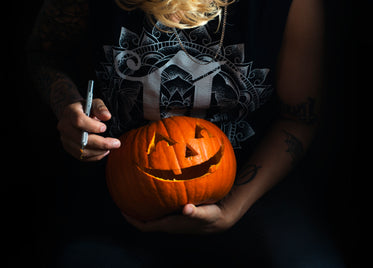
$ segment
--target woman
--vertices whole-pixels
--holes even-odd
[[[320,91],[323,41],[323,14],[321,0],[246,1],[177,1],[145,1],[127,0],[111,1],[67,1],[51,0],[44,3],[31,38],[34,77],[38,87],[56,115],[63,147],[70,155],[83,162],[93,162],[93,165],[72,163],[73,167],[82,170],[77,177],[75,170],[63,175],[67,181],[88,179],[88,174],[94,174],[95,179],[89,178],[90,191],[77,189],[72,204],[77,213],[69,212],[77,219],[67,233],[79,233],[89,225],[93,230],[87,232],[91,241],[76,239],[65,248],[62,258],[67,267],[100,262],[121,267],[124,263],[153,265],[163,263],[164,245],[178,241],[180,248],[166,247],[175,254],[166,264],[173,264],[178,259],[188,256],[191,244],[199,262],[212,264],[211,255],[225,253],[229,257],[216,259],[217,264],[231,263],[281,267],[340,267],[341,263],[326,237],[316,228],[298,206],[285,198],[292,186],[270,190],[287,176],[306,152],[317,127],[320,116]],[[236,152],[239,168],[235,184],[230,193],[217,204],[196,206],[192,204],[186,204],[180,213],[149,222],[142,222],[125,215],[126,221],[140,232],[120,221],[102,186],[104,159],[111,151],[120,147],[119,135],[154,120],[174,115],[184,115],[204,118],[217,124],[228,136]],[[84,88],[88,77],[94,74],[87,69],[92,62],[96,85],[91,117],[85,115],[80,87]],[[122,240],[98,242],[97,236],[106,226],[111,226]],[[89,210],[106,217],[95,229]],[[82,130],[89,132],[88,144],[82,153],[80,142]],[[96,212],[99,192],[103,195],[103,213]],[[199,247],[201,241],[208,244],[208,259]],[[155,238],[165,240],[160,249],[156,249]],[[105,248],[106,255],[94,254],[99,249]],[[186,236],[182,234],[210,234],[210,236]],[[182,235],[159,235],[163,232]]]

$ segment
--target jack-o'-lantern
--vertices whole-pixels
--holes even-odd
[[[115,203],[125,214],[141,220],[151,220],[178,211],[186,204],[191,203],[196,205],[214,203],[223,198],[230,190],[234,182],[236,171],[236,161],[233,149],[228,139],[220,129],[212,123],[202,119],[181,116],[177,116],[160,120],[128,132],[119,138],[122,144],[121,148],[112,151],[108,158],[106,170],[107,184],[111,195]]]

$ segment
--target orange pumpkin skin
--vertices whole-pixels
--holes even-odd
[[[106,178],[109,191],[116,205],[126,214],[137,219],[145,221],[155,219],[180,210],[186,204],[191,203],[196,205],[214,203],[220,200],[231,190],[236,174],[236,161],[233,149],[228,139],[220,129],[212,123],[202,119],[181,116],[177,116],[160,120],[140,128],[128,132],[119,138],[122,144],[119,149],[112,151],[108,158],[106,170]]]

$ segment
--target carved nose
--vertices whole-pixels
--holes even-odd
[[[186,158],[192,157],[198,155],[198,151],[197,153],[196,150],[194,150],[191,146],[187,145],[186,144],[185,157]]]

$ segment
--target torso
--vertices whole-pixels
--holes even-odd
[[[262,125],[268,125],[266,116],[273,116],[273,109],[266,109],[275,87],[275,67],[277,55],[281,45],[282,34],[290,1],[250,1],[246,0],[235,3],[228,7],[228,12],[226,32],[221,51],[214,60],[221,36],[221,28],[216,32],[218,20],[212,21],[205,26],[187,30],[177,30],[186,52],[182,49],[174,33],[158,23],[154,26],[146,20],[145,15],[140,11],[126,12],[113,5],[105,11],[98,6],[93,6],[94,17],[93,34],[100,36],[96,45],[97,57],[96,75],[101,95],[112,114],[112,119],[109,126],[109,136],[119,136],[130,129],[146,124],[150,120],[155,120],[176,115],[184,115],[203,118],[215,123],[225,132],[235,149],[240,149],[259,131]],[[283,10],[268,4],[267,2],[277,3]],[[200,60],[209,64],[197,64]]]

